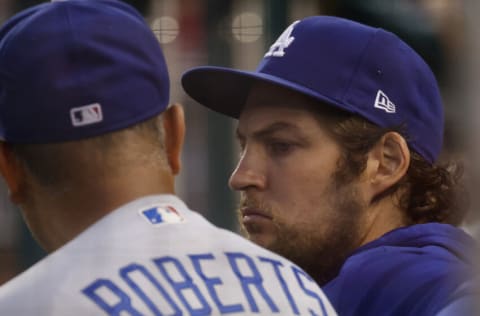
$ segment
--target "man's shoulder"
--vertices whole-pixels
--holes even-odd
[[[67,289],[69,280],[75,273],[74,269],[70,271],[66,269],[62,269],[52,261],[43,259],[26,271],[17,276],[0,287],[0,315],[16,315],[20,316],[35,315],[61,315],[67,313],[70,308],[86,315],[84,312],[88,311],[88,307],[84,304],[86,301],[71,299],[72,295]]]
[[[466,277],[465,273],[469,272],[473,267],[469,251],[472,249],[463,245],[464,234],[455,228],[434,224],[428,225],[416,225],[393,231],[355,251],[345,262],[337,279],[352,280],[348,283],[369,282],[367,283],[377,282],[382,283],[386,286],[390,282],[397,282],[403,287],[417,286],[423,282],[432,282],[436,280],[448,280],[453,274],[459,278]],[[440,231],[445,228],[447,233]],[[437,233],[431,229],[438,229]]]
[[[417,226],[392,232],[358,250],[346,260],[338,276],[323,288],[335,306],[357,306],[357,311],[372,313],[385,313],[389,310],[401,310],[406,315],[413,311],[422,314],[428,309],[434,310],[446,302],[454,291],[471,276],[472,266],[470,262],[464,259],[469,256],[458,242],[458,235],[461,240],[464,236],[455,229],[447,227],[433,225]],[[439,232],[435,234],[433,228],[440,228]],[[342,314],[342,307],[337,311]],[[419,311],[414,308],[424,308]]]

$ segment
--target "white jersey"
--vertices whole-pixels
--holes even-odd
[[[323,293],[310,277],[300,268],[283,258],[250,242],[234,233],[215,227],[199,214],[188,209],[183,202],[173,195],[157,195],[142,198],[122,206],[97,222],[71,241],[5,285],[0,288],[0,315],[30,316],[111,315],[330,315],[336,315]]]

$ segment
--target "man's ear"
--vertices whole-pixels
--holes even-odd
[[[184,112],[182,107],[178,104],[173,104],[162,114],[163,118],[163,122],[165,131],[165,143],[167,158],[173,174],[178,174],[181,168],[181,153],[183,146],[185,133],[185,129]]]
[[[368,154],[366,173],[368,184],[370,188],[370,200],[374,199],[397,183],[407,172],[410,162],[410,151],[406,142],[403,136],[396,132],[388,132],[378,141]]]
[[[23,166],[13,152],[10,146],[4,142],[0,142],[0,172],[4,179],[6,183],[9,190],[9,196],[11,201],[16,204],[21,204],[23,200],[23,194],[22,194],[25,178]]]

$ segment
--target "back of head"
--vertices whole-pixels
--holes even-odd
[[[164,111],[168,104],[169,94],[169,82],[166,64],[157,40],[138,12],[123,2],[112,0],[68,0],[41,4],[24,11],[10,19],[0,31],[0,138],[7,142],[18,144],[72,141],[100,135],[125,128],[150,118]]]
[[[173,191],[173,170],[163,163],[166,154],[163,147],[163,129],[160,119],[169,118],[177,108],[167,109],[169,98],[169,81],[167,67],[158,41],[140,14],[130,6],[118,0],[66,0],[40,4],[17,14],[7,21],[0,30],[0,170],[9,187],[11,200],[21,206],[24,218],[32,233],[46,250],[56,249],[75,236],[102,216],[130,201],[146,195]]]
[[[11,18],[0,30],[0,140],[13,145],[35,174],[48,174],[55,170],[59,174],[69,175],[68,169],[75,170],[75,165],[83,162],[92,167],[101,161],[92,157],[104,154],[115,144],[119,148],[132,151],[131,145],[136,145],[140,138],[122,136],[123,143],[113,141],[114,136],[125,131],[139,131],[133,127],[140,124],[155,125],[155,118],[167,108],[169,97],[169,81],[167,67],[159,43],[140,14],[130,6],[120,1],[112,0],[67,0],[40,4],[24,11]],[[161,135],[156,135],[157,129],[151,128],[150,136],[161,142]],[[151,145],[161,149],[156,143]]]

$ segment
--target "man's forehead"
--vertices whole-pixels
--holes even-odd
[[[239,125],[246,124],[258,123],[262,122],[266,123],[280,121],[294,125],[304,119],[312,116],[312,113],[303,106],[289,103],[285,101],[273,102],[275,101],[267,102],[250,103],[245,106],[239,118]]]
[[[314,120],[321,125],[328,125],[332,122],[351,116],[352,114],[341,110],[323,101],[293,90],[271,83],[258,81],[254,84],[250,90],[245,104],[239,117],[239,125],[244,121],[259,120],[265,120],[286,119],[293,124],[304,124],[305,120]]]
[[[249,139],[263,140],[268,139],[271,137],[293,137],[297,139],[304,139],[308,138],[311,132],[307,132],[310,128],[300,124],[300,122],[292,122],[281,120],[272,120],[267,122],[265,121],[261,123],[257,124],[242,125],[238,124],[236,131],[236,137],[241,143]]]
[[[312,116],[312,109],[319,105],[316,101],[298,92],[290,90],[286,88],[268,83],[262,82],[257,82],[252,88],[249,93],[247,100],[239,118],[239,122],[247,120],[265,120],[269,121],[286,119],[290,122],[295,123],[295,120],[299,120],[304,116]]]
[[[237,135],[270,134],[280,132],[300,133],[304,130],[308,130],[315,127],[318,127],[318,121],[316,121],[314,115],[303,106],[297,106],[287,105],[284,103],[276,103],[272,104],[266,103],[251,103],[244,108],[238,122],[237,129]]]

